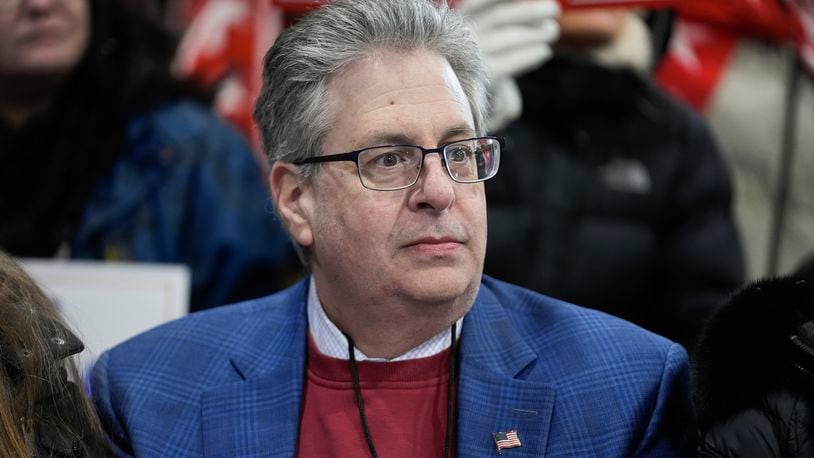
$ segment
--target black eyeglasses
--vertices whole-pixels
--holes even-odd
[[[418,181],[426,155],[436,153],[440,155],[444,168],[453,181],[461,183],[474,183],[487,180],[496,175],[499,166],[501,149],[505,146],[504,139],[499,137],[476,137],[448,143],[436,148],[428,149],[413,145],[387,145],[370,147],[346,153],[319,156],[292,163],[296,165],[340,161],[352,161],[356,163],[360,181],[364,187],[373,190],[386,191],[403,189],[412,186]]]

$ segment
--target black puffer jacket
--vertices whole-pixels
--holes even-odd
[[[524,117],[501,133],[510,141],[498,175],[487,183],[489,228],[485,273],[550,295],[614,314],[691,347],[705,319],[743,280],[742,254],[730,210],[731,186],[726,167],[702,119],[629,70],[612,70],[572,58],[558,57],[519,80],[524,106]]]
[[[699,456],[706,457],[813,457],[814,450],[814,340],[814,284],[799,277],[762,280],[741,290],[714,316],[705,330],[699,343],[695,369],[696,400],[703,436]]]

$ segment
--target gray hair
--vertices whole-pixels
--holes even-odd
[[[370,56],[381,50],[405,51],[423,49],[436,52],[446,59],[455,73],[468,100],[478,135],[485,134],[485,120],[488,107],[487,74],[474,36],[461,16],[450,11],[446,3],[437,4],[430,0],[338,0],[305,16],[300,22],[284,31],[265,56],[262,88],[254,107],[254,115],[270,165],[278,161],[293,162],[320,155],[322,143],[335,121],[335,114],[328,102],[327,87],[329,78],[360,59]],[[300,166],[300,176],[308,182],[316,173],[317,164]],[[305,247],[294,244],[303,266],[310,267],[310,253]]]
[[[486,70],[473,34],[459,15],[451,12],[445,3],[439,5],[431,0],[338,0],[307,15],[297,24],[284,31],[267,54],[264,61],[262,88],[254,108],[254,115],[269,162],[282,161],[292,162],[320,155],[321,144],[336,119],[327,99],[327,83],[330,76],[340,72],[350,64],[383,49],[400,50],[424,49],[437,52],[449,62],[459,81],[468,100],[477,133],[484,134],[488,103]],[[311,179],[316,167],[305,166],[300,169],[304,179]]]

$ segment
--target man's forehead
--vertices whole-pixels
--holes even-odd
[[[422,103],[435,100],[440,92],[446,92],[451,100],[467,103],[466,99],[457,76],[446,59],[436,52],[424,49],[406,50],[379,49],[355,60],[328,79],[329,94],[338,102],[354,101],[360,108],[371,105],[398,103],[400,98],[412,103]]]
[[[428,132],[432,130],[432,142],[441,142],[475,134],[474,121],[469,102],[454,72],[445,59],[435,52],[424,50],[409,51],[381,51],[356,61],[328,81],[328,99],[335,116],[337,129],[346,129],[345,134],[353,140],[354,146],[370,146],[372,142],[376,144],[407,143],[414,144],[418,142],[426,145]]]

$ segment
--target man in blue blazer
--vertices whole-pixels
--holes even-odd
[[[265,59],[263,89],[254,111],[272,166],[269,181],[276,210],[312,275],[277,295],[193,315],[143,334],[102,355],[93,373],[93,396],[117,454],[144,456],[416,457],[551,456],[677,456],[694,449],[696,433],[690,398],[687,355],[680,346],[616,318],[545,297],[482,275],[486,238],[486,208],[483,182],[497,174],[504,140],[484,135],[487,76],[472,35],[459,16],[430,0],[339,0],[310,14],[280,36]]]

